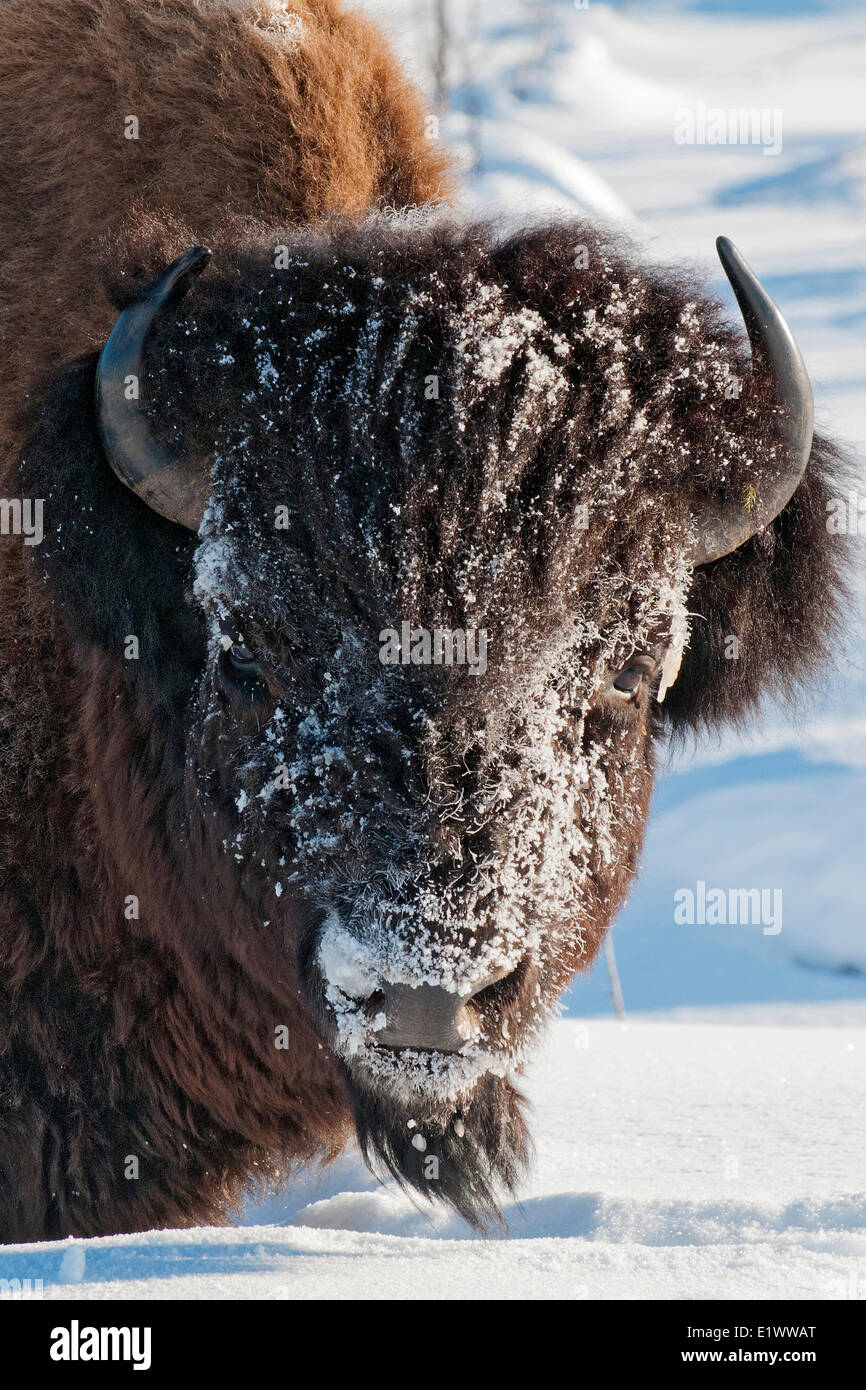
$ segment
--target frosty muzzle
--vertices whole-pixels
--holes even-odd
[[[498,994],[506,998],[518,987],[527,967],[525,961],[482,967],[473,978],[467,978],[465,960],[462,973],[429,970],[426,980],[416,965],[395,959],[390,971],[362,944],[332,920],[326,923],[315,956],[315,966],[338,1036],[338,1049],[346,1055],[365,1047],[456,1053],[484,1041],[491,1013],[495,1014]]]
[[[503,970],[493,976],[489,976],[467,991],[458,992],[440,985],[426,984],[386,984],[372,997],[375,1013],[372,1040],[376,1046],[398,1049],[408,1048],[449,1053],[459,1053],[468,1043],[480,1040],[480,1016],[472,1001],[515,972]]]

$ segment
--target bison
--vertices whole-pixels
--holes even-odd
[[[3,6],[4,68],[19,64],[16,121],[0,120],[18,226],[7,294],[19,344],[3,346],[6,495],[42,504],[45,534],[2,537],[0,1008],[0,1236],[18,1241],[223,1221],[252,1180],[282,1181],[297,1163],[333,1156],[353,1134],[371,1165],[485,1227],[524,1169],[530,1145],[518,1083],[522,1064],[573,974],[590,965],[637,869],[660,737],[748,717],[764,695],[794,691],[827,660],[844,594],[845,552],[824,522],[844,461],[813,429],[809,378],[786,322],[732,244],[718,246],[748,329],[748,343],[690,272],[650,268],[611,235],[577,221],[500,234],[421,208],[445,193],[446,166],[425,135],[421,110],[373,31],[325,0],[283,6],[57,0],[31,17],[22,3]],[[124,149],[123,119],[140,111],[138,149]],[[49,127],[64,132],[61,149],[36,147]],[[50,252],[68,211],[70,247]]]

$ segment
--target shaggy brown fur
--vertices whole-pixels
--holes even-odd
[[[148,408],[159,439],[191,458],[214,455],[213,501],[199,541],[147,510],[108,470],[95,432],[93,354],[57,372],[35,400],[12,493],[46,498],[46,541],[25,552],[4,542],[5,592],[18,607],[3,631],[3,855],[0,1020],[0,1235],[13,1240],[221,1220],[251,1175],[273,1176],[295,1160],[336,1150],[353,1126],[368,1155],[417,1189],[482,1220],[524,1164],[528,1143],[512,1072],[574,970],[591,961],[635,871],[652,787],[654,738],[664,727],[648,686],[623,703],[610,682],[635,653],[661,654],[681,600],[694,615],[692,645],[664,710],[675,728],[744,716],[767,685],[790,687],[820,664],[837,609],[843,553],[824,525],[825,501],[839,471],[832,449],[816,440],[808,474],[784,515],[740,551],[691,577],[683,559],[691,515],[708,498],[760,486],[779,460],[768,381],[757,377],[738,401],[724,393],[730,374],[747,377],[748,350],[686,277],[649,271],[585,225],[529,231],[500,244],[484,229],[343,224],[297,233],[274,211],[210,233],[218,252],[181,312],[166,317],[148,343]],[[369,1036],[378,998],[330,979],[324,945],[357,951],[355,964],[380,979],[460,984],[502,961],[511,972],[474,1001],[483,1049],[462,1059],[388,1053]],[[484,680],[458,668],[382,667],[377,634],[401,621],[488,629],[491,658]],[[204,237],[179,202],[104,242],[105,272],[119,303],[132,294],[130,267]],[[262,672],[249,680],[233,671],[219,639],[228,630],[252,649]],[[723,636],[741,636],[741,661],[724,661]],[[273,247],[289,244],[289,266],[274,269]],[[139,659],[123,658],[128,633],[139,637]],[[576,243],[590,248],[588,268],[574,267]],[[287,507],[288,529],[274,528],[274,507]]]
[[[0,1239],[11,1240],[217,1219],[247,1177],[277,1151],[325,1151],[342,1141],[348,1121],[342,1091],[304,1020],[295,1021],[290,1060],[261,1031],[261,1019],[294,1016],[294,984],[273,942],[267,942],[246,970],[247,993],[239,999],[236,971],[210,955],[211,938],[155,942],[151,929],[123,919],[119,887],[152,876],[163,855],[144,830],[150,815],[163,810],[160,788],[172,733],[164,719],[112,731],[110,686],[122,674],[96,651],[74,654],[49,596],[33,583],[21,544],[5,536],[0,543],[0,749],[4,774],[0,835],[0,1053],[5,1060],[0,1098]],[[101,288],[106,265],[130,287],[144,282],[189,240],[209,242],[231,221],[268,217],[283,225],[339,211],[345,216],[436,201],[446,190],[446,156],[424,133],[422,107],[375,25],[332,0],[238,3],[198,0],[3,0],[0,17],[0,496],[18,496],[17,451],[29,396],[45,372],[103,342],[117,312]],[[91,795],[89,761],[100,742],[119,760],[136,842],[135,868],[103,863],[106,805]],[[143,898],[143,919],[177,920],[189,884]],[[118,1181],[123,1150],[147,1155],[142,1183]],[[242,958],[250,949],[237,918],[226,925]],[[33,800],[52,806],[47,818],[23,813]],[[204,1076],[215,1067],[223,1075],[218,1098]],[[166,1080],[159,1094],[151,1094],[147,1077],[159,1072]],[[124,138],[128,116],[138,119],[138,140]],[[247,1059],[241,1079],[235,1054],[240,1036]],[[100,1041],[112,1037],[114,1053],[100,1062]],[[147,1036],[143,1047],[124,1054],[123,1042]],[[206,889],[217,900],[223,864]]]
[[[418,205],[437,199],[444,190],[445,156],[435,142],[425,138],[421,106],[376,27],[361,15],[345,13],[339,0],[295,0],[286,10],[275,0],[49,0],[5,0],[0,9],[0,245],[3,253],[0,307],[0,410],[6,425],[22,405],[25,393],[46,369],[102,343],[113,319],[111,306],[97,291],[104,244],[121,245],[130,229],[152,229],[155,244],[150,265],[128,264],[146,279],[159,268],[178,218],[206,245],[230,216],[304,222],[334,211],[357,217],[373,207]],[[138,120],[138,139],[124,138],[129,115]],[[285,18],[288,11],[302,22],[297,29]]]

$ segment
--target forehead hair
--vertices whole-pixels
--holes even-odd
[[[520,620],[543,640],[585,611],[640,625],[641,593],[671,586],[681,558],[700,481],[755,464],[756,451],[772,456],[772,441],[742,434],[747,408],[725,398],[726,382],[747,368],[739,338],[721,327],[715,306],[656,274],[630,266],[612,245],[578,227],[547,228],[517,242],[498,243],[485,229],[388,227],[288,240],[277,257],[252,248],[232,277],[201,282],[185,314],[160,326],[147,351],[154,423],[162,430],[175,409],[175,446],[213,453],[214,524],[232,544],[234,574],[244,572],[248,605],[289,595],[301,612],[341,610],[382,626],[404,619],[464,625]],[[281,506],[287,529],[275,532],[274,519]]]
[[[587,612],[621,615],[679,565],[692,516],[708,498],[736,496],[775,467],[772,401],[761,375],[742,396],[727,388],[746,377],[748,349],[689,271],[646,268],[629,251],[580,222],[520,232],[501,241],[487,229],[376,223],[362,228],[330,227],[296,234],[254,225],[217,237],[213,265],[178,311],[163,314],[147,342],[145,398],[154,432],[165,446],[211,462],[222,533],[233,542],[235,565],[254,582],[266,554],[281,572],[246,591],[287,625],[349,614],[372,627],[396,617],[464,625],[525,618],[524,631],[547,641],[585,600]],[[825,528],[828,498],[846,489],[844,461],[819,434],[804,478],[782,515],[738,551],[695,572],[686,603],[694,621],[681,675],[664,708],[678,726],[741,717],[755,706],[766,683],[789,691],[824,663],[843,597],[848,545]],[[38,558],[61,580],[67,609],[91,640],[115,643],[129,630],[148,633],[144,660],[176,659],[171,640],[194,542],[147,511],[109,476],[92,424],[92,365],[62,372],[37,399],[21,472],[28,487],[66,518],[62,534],[48,536]],[[112,592],[118,566],[131,576],[119,606],[92,604],[94,591]],[[290,529],[274,536],[274,507],[285,504]],[[739,660],[724,656],[729,635],[739,637]],[[83,548],[92,556],[86,573],[74,561]],[[103,539],[94,554],[88,539],[95,524]]]

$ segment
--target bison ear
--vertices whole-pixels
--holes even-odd
[[[789,702],[812,681],[822,678],[844,635],[841,615],[849,599],[849,578],[852,571],[852,543],[846,535],[833,533],[829,525],[834,500],[849,495],[849,465],[832,444],[817,435],[813,440],[808,467],[787,506],[762,532],[714,563],[695,570],[687,605],[691,617],[689,641],[677,680],[668,691],[662,711],[674,730],[700,729],[730,721],[739,724],[756,711],[763,697]]]
[[[144,294],[121,313],[99,357],[96,376],[96,410],[101,440],[108,462],[119,479],[157,513],[197,533],[210,491],[209,468],[203,463],[176,459],[162,448],[152,434],[141,404],[144,348],[148,333],[160,311],[179,302],[212,254],[208,249],[197,245],[180,255]]]

